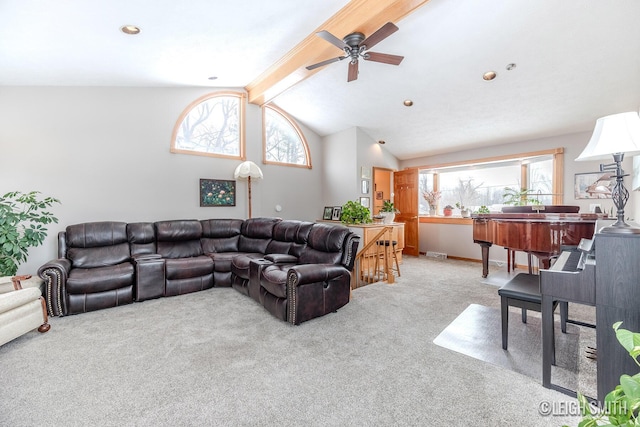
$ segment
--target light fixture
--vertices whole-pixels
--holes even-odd
[[[378,143],[381,145],[383,145],[387,142],[383,140],[379,140]]]
[[[138,27],[134,25],[125,25],[120,28],[120,30],[124,33],[130,35],[136,35],[140,33],[141,29]]]
[[[483,79],[486,81],[490,81],[496,78],[497,74],[495,71],[488,71],[483,74]]]
[[[217,80],[218,77],[216,76],[211,76],[207,78],[209,79],[208,80],[212,81]]]
[[[635,155],[640,153],[640,118],[637,112],[628,112],[601,117],[597,120],[594,131],[588,144],[576,161],[595,160],[607,159],[613,156],[614,163],[600,165],[600,171],[615,171],[616,182],[612,191],[612,198],[617,210],[617,220],[614,224],[601,228],[600,233],[627,233],[640,234],[640,228],[634,227],[626,223],[624,219],[624,208],[630,195],[624,184],[623,179],[626,175],[621,166],[625,154]]]
[[[252,218],[251,193],[251,179],[263,179],[263,174],[260,168],[254,162],[250,161],[246,161],[237,166],[234,173],[234,177],[237,179],[248,179],[248,218]]]
[[[411,107],[413,105],[413,101],[409,99],[405,99],[407,100],[404,100],[403,104],[408,107]]]
[[[515,67],[516,69],[516,64],[514,63],[510,63],[504,68],[509,71],[514,69]]]

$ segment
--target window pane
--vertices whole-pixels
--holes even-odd
[[[503,205],[503,195],[505,186],[520,189],[520,166],[516,164],[511,165],[486,167],[481,169],[446,172],[439,173],[439,186],[442,193],[442,198],[440,204],[441,208],[447,205],[455,206],[457,202],[474,212],[483,204],[493,210],[500,210]]]
[[[419,215],[425,215],[429,213],[430,208],[428,203],[422,195],[424,193],[428,191],[433,191],[434,185],[434,174],[424,171],[419,171]]]
[[[240,107],[241,98],[234,96],[214,96],[199,103],[189,111],[179,126],[174,145],[176,149],[205,153],[235,156],[240,156]]]
[[[287,163],[301,165],[308,165],[308,161],[304,143],[299,133],[289,120],[277,111],[267,107],[265,110],[265,149],[266,161],[281,163]]]
[[[553,159],[547,159],[545,160],[538,160],[533,162],[528,165],[528,179],[530,184],[529,187],[532,193],[531,197],[538,200],[539,204],[552,205],[553,203],[553,186],[552,182],[553,172]]]

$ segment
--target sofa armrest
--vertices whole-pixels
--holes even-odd
[[[287,321],[295,325],[316,317],[322,316],[330,312],[334,312],[349,302],[350,294],[350,273],[343,265],[329,264],[307,264],[294,266],[287,271]]]
[[[298,264],[298,257],[288,254],[283,254],[273,253],[264,256],[264,260],[265,259],[274,263],[281,264]]]
[[[66,284],[69,272],[71,268],[71,261],[65,258],[59,258],[46,263],[38,269],[38,276],[43,279],[45,283],[45,294],[49,315],[56,316],[62,316],[67,313],[66,300]]]
[[[150,299],[161,297],[165,295],[165,286],[166,282],[165,269],[165,260],[160,254],[140,254],[132,256],[135,274],[134,291],[134,300],[139,302]]]
[[[304,264],[300,265],[291,266],[287,275],[287,285],[299,286],[310,283],[323,282],[327,282],[336,279],[345,274],[349,277],[349,271],[341,265],[335,264]]]

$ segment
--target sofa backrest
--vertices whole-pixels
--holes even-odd
[[[309,222],[294,220],[282,220],[274,225],[272,239],[269,243],[266,250],[266,254],[276,253],[289,254],[299,257],[304,247],[306,247],[310,231],[314,224]]]
[[[304,249],[299,257],[299,263],[304,264],[320,263],[335,264],[339,264],[343,262],[343,254],[345,242],[348,236],[352,234],[347,227],[341,225],[337,225],[321,223],[315,223],[309,233],[307,245]]]
[[[183,258],[199,256],[203,254],[200,240],[202,235],[202,226],[199,220],[171,220],[169,221],[160,221],[154,223],[156,237],[157,253],[166,258]]]
[[[240,252],[259,253],[266,254],[266,249],[272,238],[273,234],[273,229],[276,223],[280,222],[281,218],[251,218],[244,221],[241,228],[241,235],[239,239],[239,244],[238,248]]]
[[[139,223],[130,223],[126,226],[128,241],[129,241],[131,254],[133,256],[137,255],[152,254],[156,254],[156,241],[154,224],[149,222],[141,222]]]
[[[115,265],[130,260],[131,255],[127,238],[126,223],[109,221],[107,222],[95,222],[72,225],[67,227],[64,233],[59,233],[59,239],[63,239],[63,242],[59,242],[59,247],[66,252],[61,256],[70,260],[73,267],[78,268],[91,268]]]
[[[209,219],[201,221],[202,227],[202,233],[201,244],[204,253],[227,252],[236,252],[238,251],[241,228],[244,221],[239,219]]]

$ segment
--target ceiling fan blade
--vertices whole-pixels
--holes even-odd
[[[337,57],[326,60],[306,67],[307,70],[313,70],[320,67],[339,61],[344,59],[348,57],[346,56],[340,56],[342,57]]]
[[[374,52],[367,52],[364,56],[365,60],[373,61],[382,63],[395,65],[399,65],[404,58],[403,56],[394,55]]]
[[[316,35],[331,43],[337,47],[343,50],[346,49],[350,49],[349,45],[348,45],[343,41],[327,31],[323,30],[321,31],[316,33]]]
[[[388,22],[360,43],[359,46],[366,46],[367,50],[371,48],[398,30],[397,26],[391,22]]]
[[[358,77],[358,67],[359,61],[354,61],[356,62],[351,62],[349,63],[348,76],[348,82],[350,82],[357,79]]]

